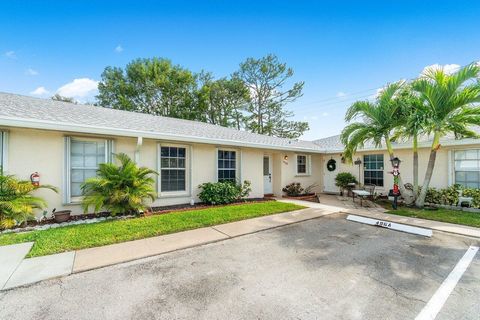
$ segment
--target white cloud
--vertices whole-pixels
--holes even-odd
[[[5,57],[12,59],[16,59],[17,58],[16,55],[15,51],[9,50],[11,51],[8,51],[4,53]]]
[[[25,74],[32,76],[35,76],[39,74],[38,71],[35,70],[31,68],[27,68],[29,69],[26,69]]]
[[[78,78],[60,87],[56,92],[58,94],[62,96],[67,97],[73,98],[81,102],[85,102],[86,100],[91,99],[97,94],[98,90],[98,82],[92,79],[86,78]]]
[[[46,95],[50,93],[47,89],[44,88],[46,87],[41,86],[37,88],[31,92],[30,93],[30,94],[42,96],[40,95]]]
[[[421,74],[423,74],[428,71],[431,70],[441,70],[443,69],[446,74],[451,74],[459,70],[460,69],[460,65],[456,64],[448,64],[444,65],[434,64],[432,65],[426,66],[423,70]]]
[[[114,50],[116,53],[120,53],[124,51],[123,47],[122,47],[120,44],[116,46]]]
[[[338,98],[344,98],[348,95],[347,94],[341,91],[337,93],[336,96]]]

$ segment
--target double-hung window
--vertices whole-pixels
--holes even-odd
[[[473,149],[469,150],[461,150],[455,151],[454,157],[455,183],[470,188],[480,188],[480,149]]]
[[[237,177],[236,173],[237,167],[236,155],[236,151],[226,150],[218,150],[218,182],[224,182],[228,181],[232,182],[236,182]]]
[[[372,184],[379,187],[384,187],[384,158],[383,154],[374,154],[372,155],[364,155],[364,184]]]
[[[160,192],[179,192],[186,191],[187,183],[186,169],[187,151],[187,147],[167,146],[160,146],[160,175],[161,173],[160,182]]]
[[[310,173],[310,156],[306,155],[296,155],[296,174],[299,175],[309,175]]]
[[[82,191],[81,186],[88,178],[95,177],[101,163],[106,163],[111,161],[112,145],[112,141],[104,139],[94,139],[86,138],[66,137],[66,189],[65,202],[67,203],[79,201],[82,196]]]

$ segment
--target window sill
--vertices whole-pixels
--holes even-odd
[[[310,174],[298,174],[298,173],[294,176],[297,177],[308,177],[312,175]]]
[[[158,194],[157,198],[159,199],[172,198],[189,197],[192,195],[188,192],[186,191],[184,192],[163,192]]]

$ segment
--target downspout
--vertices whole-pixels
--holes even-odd
[[[138,165],[140,164],[140,154],[141,148],[143,144],[143,137],[137,137],[137,141],[136,148],[134,156],[135,163]]]

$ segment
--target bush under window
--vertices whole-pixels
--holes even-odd
[[[199,187],[201,190],[199,197],[202,202],[209,204],[227,204],[232,203],[248,196],[251,191],[251,183],[245,180],[243,184],[238,184],[233,182],[227,181],[223,182],[218,182],[214,183],[210,182],[201,184]]]

